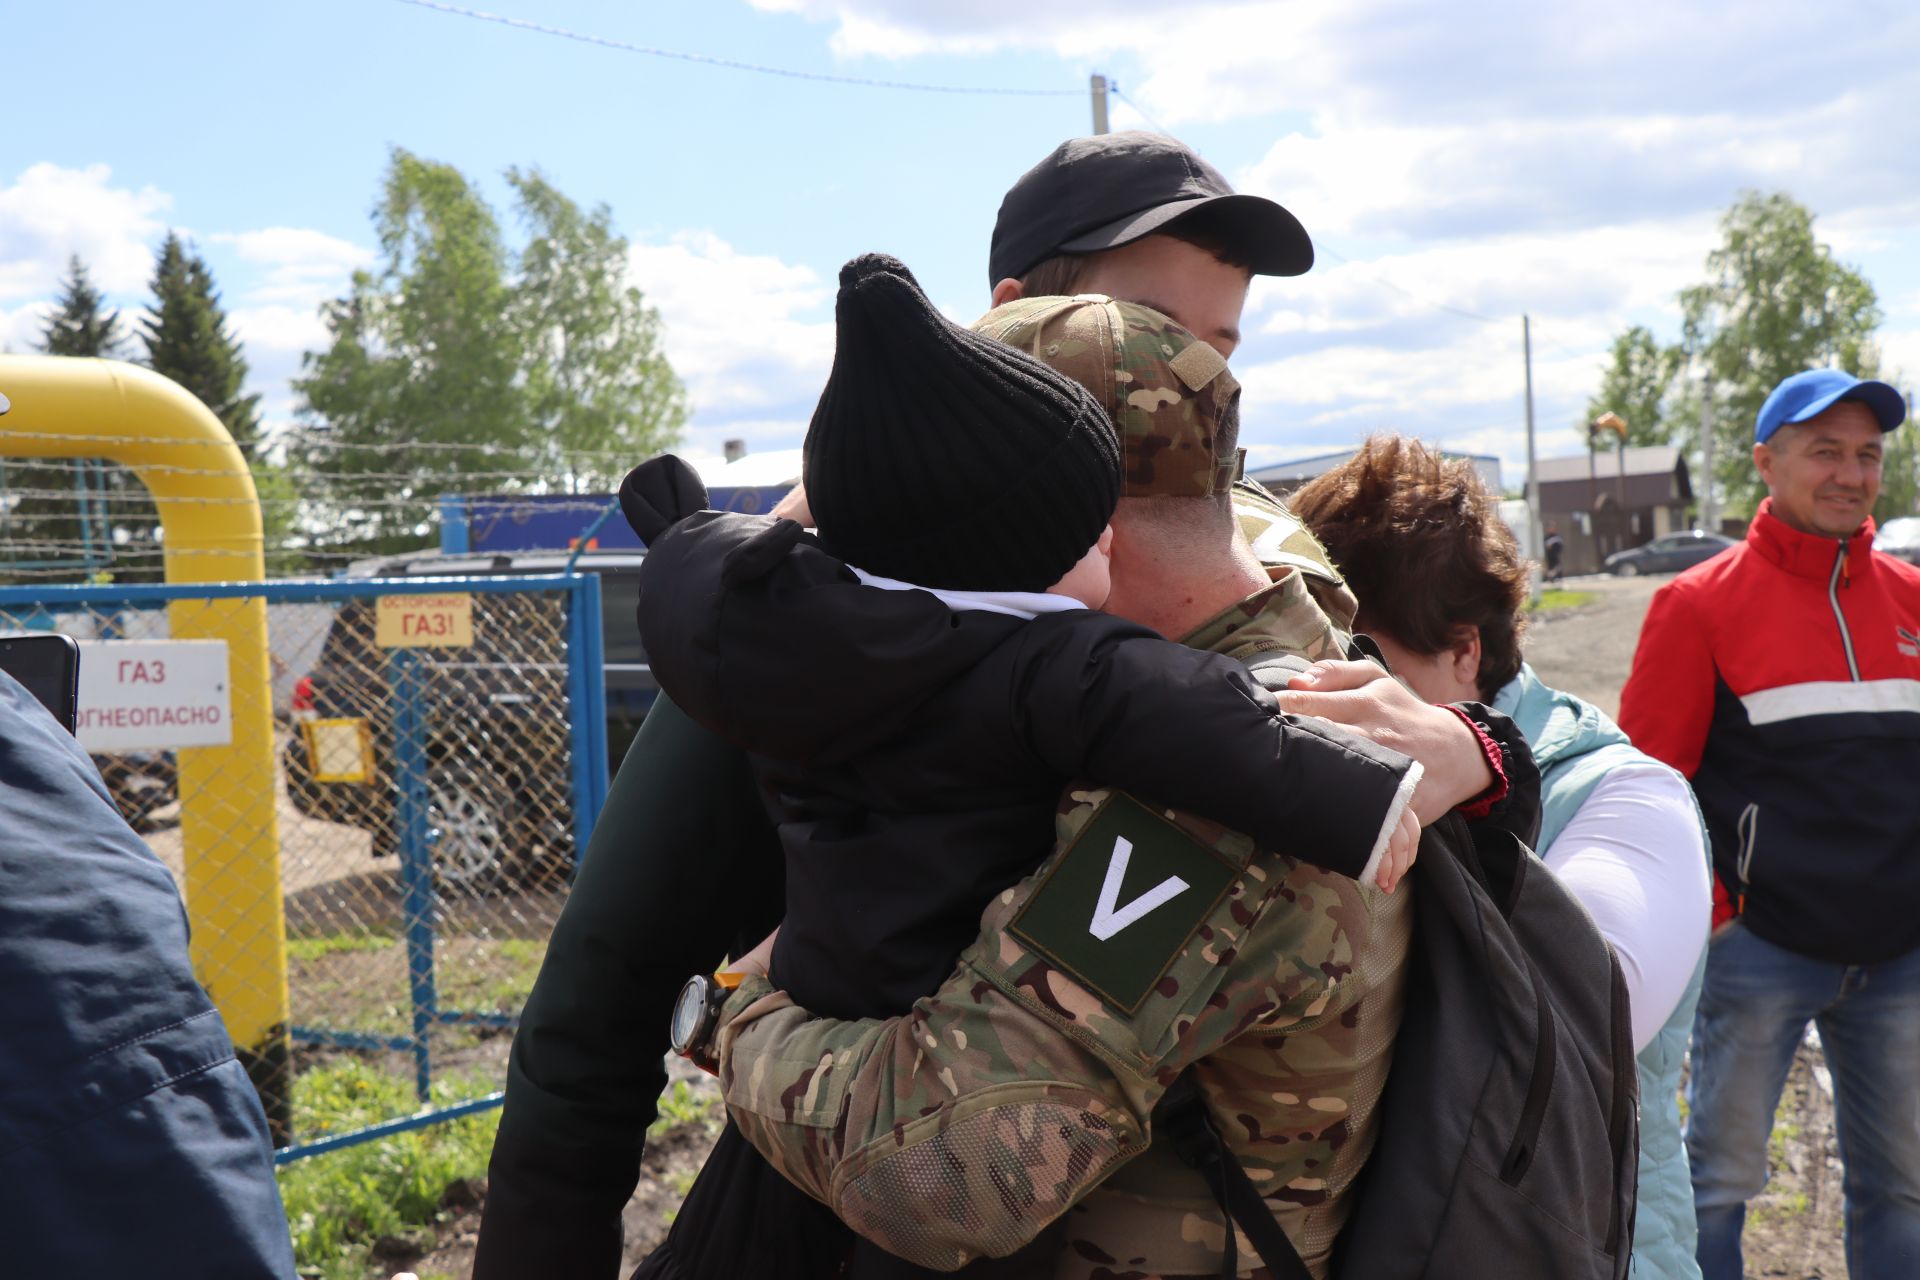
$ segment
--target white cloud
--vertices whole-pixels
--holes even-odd
[[[1883,328],[1878,336],[1881,358],[1880,365],[1883,377],[1893,380],[1905,390],[1913,391],[1920,388],[1920,328],[1906,327],[1897,329]]]
[[[971,0],[966,4],[929,4],[922,0],[749,0],[757,10],[792,14],[837,25],[829,44],[836,55],[848,58],[868,56],[897,59],[930,54],[984,54],[1007,48],[1051,48],[1070,56],[1089,48],[1120,48],[1162,29],[1161,24],[1149,20],[1166,16],[1167,6],[1154,0],[1109,0],[1094,13],[1085,9],[1037,9],[1023,0]]]
[[[343,273],[371,262],[374,256],[372,249],[312,229],[285,227],[274,227],[234,233],[217,233],[210,238],[212,242],[232,245],[243,260],[275,267],[291,266],[307,269],[327,268]]]
[[[323,350],[328,340],[328,333],[319,313],[317,302],[309,307],[274,303],[258,306],[242,305],[229,308],[228,315],[234,331],[242,341],[252,362],[258,364],[276,354],[297,356],[302,352]]]
[[[208,238],[212,243],[232,246],[241,261],[257,266],[262,274],[245,293],[245,305],[257,308],[284,308],[314,312],[322,301],[345,294],[353,271],[373,263],[374,250],[312,229],[276,227],[234,233],[217,233]]]
[[[1095,13],[1036,9],[1008,0],[936,7],[920,0],[754,0],[755,6],[833,25],[832,49],[845,59],[1040,51],[1118,76],[1146,114],[1173,128],[1224,124],[1221,161],[1242,189],[1269,195],[1292,208],[1323,246],[1321,264],[1307,278],[1255,282],[1238,366],[1246,370],[1248,442],[1294,453],[1349,444],[1371,428],[1417,429],[1452,443],[1471,441],[1514,462],[1525,453],[1518,316],[1535,319],[1534,394],[1543,455],[1577,449],[1570,427],[1597,382],[1611,338],[1630,322],[1673,336],[1677,291],[1700,278],[1721,214],[1744,188],[1785,189],[1819,214],[1819,233],[1845,259],[1876,253],[1910,265],[1920,209],[1920,172],[1891,159],[1920,147],[1909,69],[1920,52],[1920,10],[1846,0],[1824,11],[1821,39],[1808,39],[1804,6],[1781,0],[1705,5],[1627,0],[1608,5],[1542,6],[1527,0],[1480,0],[1469,9],[1403,0],[1255,0],[1180,7],[1121,0]],[[1888,299],[1887,363],[1920,368],[1913,298]],[[1229,151],[1264,118],[1277,124],[1250,161]],[[1117,103],[1115,124],[1135,123],[1139,114]]]
[[[10,187],[0,188],[0,299],[52,297],[73,253],[81,256],[95,285],[107,294],[142,290],[152,271],[151,242],[165,229],[158,217],[172,203],[167,195],[149,186],[138,191],[112,186],[110,168],[99,164],[76,169],[41,162],[25,169]]]
[[[830,47],[841,57],[903,58],[934,53],[976,55],[1011,49],[1048,50],[1068,59],[1126,54],[1146,73],[1134,87],[1149,112],[1164,120],[1228,119],[1277,111],[1336,110],[1413,122],[1479,122],[1491,118],[1714,111],[1736,104],[1794,112],[1855,84],[1899,77],[1909,65],[1920,13],[1867,0],[1841,0],[1823,10],[1819,38],[1809,38],[1805,6],[1789,0],[1683,5],[1664,0],[1545,6],[1526,0],[1480,0],[1469,8],[1410,0],[1228,0],[1169,9],[1153,0],[1112,0],[1098,9],[1036,8],[1020,0],[982,0],[960,5],[911,0],[752,0],[754,7],[835,25]]]
[[[791,412],[802,424],[831,366],[834,337],[831,310],[833,288],[808,267],[790,264],[774,256],[742,253],[709,231],[685,231],[662,242],[638,242],[629,250],[630,277],[661,314],[665,325],[664,346],[669,359],[688,387],[698,427],[740,416],[765,417],[769,410]]]
[[[1830,216],[1825,228],[1830,236],[1864,239],[1876,230],[1909,225],[1920,196],[1920,179],[1883,163],[1889,128],[1920,145],[1915,115],[1896,106],[1897,90],[1891,84],[1872,94],[1848,94],[1809,112],[1785,115],[1748,111],[1682,117],[1612,116],[1576,120],[1509,118],[1468,126],[1357,122],[1327,112],[1314,115],[1313,132],[1295,132],[1276,141],[1262,158],[1239,176],[1243,187],[1277,198],[1297,213],[1316,234],[1416,241],[1517,229],[1575,228],[1724,209],[1741,189],[1785,189]]]

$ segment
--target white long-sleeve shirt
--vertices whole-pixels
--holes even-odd
[[[1695,970],[1710,925],[1711,893],[1707,861],[1695,808],[1686,781],[1665,766],[1649,761],[1614,768],[1594,789],[1542,857],[1550,869],[1578,896],[1618,954],[1629,993],[1635,1052],[1645,1047],[1671,1016]]]

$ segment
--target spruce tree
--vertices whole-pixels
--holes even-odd
[[[41,350],[50,355],[88,357],[117,357],[124,338],[117,311],[105,309],[102,295],[93,287],[82,259],[76,254],[70,257],[67,277],[62,283],[62,295],[43,332]]]
[[[148,366],[193,392],[227,427],[234,439],[246,449],[259,441],[259,395],[246,395],[243,390],[248,369],[238,340],[232,335],[206,262],[170,230],[158,253],[151,287],[156,298],[149,313],[140,321],[140,335],[146,349]]]
[[[77,459],[8,465],[3,482],[14,501],[0,505],[7,515],[0,522],[0,578],[25,580],[42,577],[69,577],[95,572],[113,556],[112,514],[116,486],[109,471],[92,462]],[[108,308],[78,255],[72,255],[55,309],[42,331],[40,349],[48,355],[76,357],[118,357],[124,340],[119,313]]]

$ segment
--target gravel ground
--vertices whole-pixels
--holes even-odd
[[[1592,603],[1551,610],[1533,617],[1523,639],[1524,656],[1544,682],[1591,701],[1612,717],[1618,714],[1619,694],[1631,664],[1641,625],[1653,592],[1666,578],[1617,578],[1597,575],[1570,579],[1559,585],[1565,590],[1594,595]]]
[[[1846,1274],[1842,1240],[1842,1195],[1830,1090],[1821,1083],[1824,1067],[1817,1041],[1802,1047],[1781,1102],[1771,1146],[1769,1188],[1750,1205],[1743,1243],[1749,1277],[1787,1277],[1796,1280],[1841,1280]],[[1546,683],[1570,691],[1617,715],[1620,691],[1630,668],[1641,625],[1654,591],[1671,577],[1619,579],[1601,576],[1569,579],[1562,587],[1595,595],[1593,602],[1537,615],[1523,643],[1527,660]]]
[[[1841,1244],[1841,1191],[1830,1096],[1819,1079],[1825,1073],[1816,1043],[1800,1052],[1783,1098],[1771,1148],[1772,1183],[1750,1208],[1745,1240],[1749,1276],[1798,1280],[1842,1280],[1846,1273]],[[1591,602],[1538,615],[1532,622],[1524,644],[1527,658],[1544,681],[1583,696],[1614,716],[1650,597],[1665,578],[1616,579],[1599,576],[1567,580],[1561,587],[1595,595]],[[695,1123],[677,1127],[649,1145],[641,1182],[625,1213],[628,1244],[623,1276],[664,1236],[668,1216],[714,1138],[710,1125]],[[421,1275],[467,1275],[478,1214],[469,1210],[441,1230],[442,1247],[414,1265]],[[708,1079],[693,1072],[689,1081],[696,1090],[712,1087]]]

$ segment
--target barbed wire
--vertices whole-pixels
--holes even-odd
[[[0,553],[23,551],[57,553],[85,559],[89,554],[103,563],[134,559],[157,560],[169,555],[246,557],[264,554],[256,549],[169,545],[157,542],[144,546],[116,545],[108,549],[76,540],[47,539],[15,542],[0,539]],[[439,554],[438,548],[422,548],[412,551],[380,552],[363,549],[339,550],[321,546],[289,545],[265,549],[263,553],[270,558],[283,553],[308,558],[343,560],[365,560],[433,554]],[[529,551],[563,552],[566,548],[518,549],[514,554],[525,554]],[[5,561],[0,559],[0,572],[11,571]],[[479,552],[472,555],[483,556],[489,553]]]
[[[387,498],[315,494],[290,496],[261,495],[257,498],[217,496],[168,498],[169,503],[217,506],[254,506],[281,508],[311,504],[342,507],[387,509],[436,505],[438,496]],[[0,497],[37,498],[70,502],[79,505],[86,502],[140,508],[153,508],[156,500],[146,493],[93,491],[83,496],[69,489],[0,487]],[[460,495],[463,499],[510,504],[529,497],[542,500],[526,504],[544,513],[598,513],[606,510],[609,498],[602,496],[596,501],[585,497],[555,501],[548,495],[483,494]],[[25,519],[16,513],[0,512],[0,524],[9,519]],[[31,518],[44,519],[55,513],[33,512]]]
[[[332,440],[317,436],[276,441],[275,445],[289,445],[302,450],[308,449],[385,454],[417,452],[438,453],[468,452],[488,456],[527,457],[526,447],[488,442],[448,442],[426,441],[387,442],[352,442]],[[159,440],[148,436],[31,432],[0,427],[0,449],[10,441],[55,441],[153,446],[226,448],[234,445],[232,441],[187,438]],[[633,449],[567,450],[559,456],[566,458],[624,460],[631,466],[648,455],[637,456]]]
[[[559,478],[553,469],[525,470],[480,470],[441,474],[416,471],[324,471],[273,466],[268,474],[297,479],[309,479],[328,485],[422,481],[441,483],[452,481],[509,481],[552,484]],[[247,476],[258,478],[262,472],[255,468],[206,468],[167,463],[144,463],[134,466],[109,460],[36,459],[17,456],[0,458],[0,472],[15,469],[91,475],[105,469],[130,473],[136,471],[170,475],[227,478]],[[9,486],[0,485],[0,492],[7,491]]]

